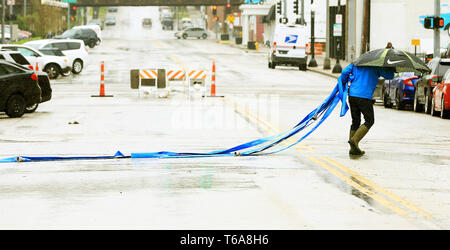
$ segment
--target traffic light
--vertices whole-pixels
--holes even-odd
[[[425,17],[424,22],[424,28],[427,29],[432,29],[433,27],[432,28],[433,17]]]
[[[232,4],[228,3],[227,2],[226,7],[225,13],[227,14],[231,14],[231,5]]]
[[[444,19],[440,17],[435,17],[429,16],[424,18],[424,28],[429,29],[436,29],[443,28],[444,26]]]
[[[433,21],[433,26],[436,30],[437,29],[444,27],[444,19],[440,17],[435,17]]]
[[[219,21],[219,17],[217,16],[215,16],[214,19],[215,21]]]
[[[213,15],[216,16],[217,14],[217,6],[215,5],[213,5]]]
[[[294,9],[294,13],[298,15],[299,13],[299,4],[298,0],[294,0],[294,4],[293,9]]]
[[[281,7],[283,6],[281,6],[282,4],[280,0],[278,3],[277,1],[277,13],[281,15],[282,13]]]
[[[73,6],[70,6],[70,18],[73,23],[76,19],[77,13],[77,7],[75,5],[71,5]]]

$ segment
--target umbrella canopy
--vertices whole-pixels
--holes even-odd
[[[425,63],[416,56],[410,53],[404,51],[393,49],[376,49],[378,50],[373,50],[366,53],[361,56],[352,63],[356,66],[365,66],[382,67],[386,67],[395,68],[397,72],[410,72],[414,71],[422,73],[427,72],[432,72]]]

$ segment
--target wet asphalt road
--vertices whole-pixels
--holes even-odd
[[[377,104],[375,125],[360,146],[368,153],[360,159],[349,159],[347,140],[350,116],[339,118],[337,111],[312,135],[297,147],[272,156],[186,159],[136,159],[0,164],[0,229],[56,229],[277,229],[450,229],[450,188],[448,180],[450,173],[450,139],[449,121],[409,111],[388,110]],[[0,158],[22,155],[42,156],[110,155],[119,150],[126,154],[138,152],[172,151],[206,152],[230,147],[292,127],[327,97],[335,84],[335,80],[310,72],[303,72],[285,66],[272,70],[267,68],[267,54],[263,51],[247,51],[209,39],[176,40],[172,31],[162,31],[157,21],[158,9],[150,8],[120,8],[117,14],[118,24],[103,30],[104,41],[100,46],[89,50],[89,63],[80,75],[60,78],[52,82],[54,97],[50,102],[42,104],[35,113],[16,119],[9,119],[0,113]],[[130,89],[129,70],[135,68],[168,68],[211,69],[212,59],[217,63],[217,93],[225,98],[201,98],[197,89],[188,97],[179,83],[173,83],[174,90],[167,99],[144,94],[140,99],[137,90]],[[100,61],[105,61],[106,92],[114,98],[90,98],[99,91]],[[152,16],[154,25],[152,29],[141,28],[141,18]]]

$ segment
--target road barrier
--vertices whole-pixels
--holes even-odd
[[[202,69],[198,68],[200,69],[192,69],[187,71],[188,83],[189,84],[188,89],[189,94],[190,94],[194,91],[199,88],[201,90],[201,94],[203,97],[206,93],[206,87],[207,89],[206,82],[208,74],[209,73],[207,69]]]
[[[139,97],[141,96],[141,92],[148,93],[148,94],[152,93],[156,93],[160,97],[167,97],[169,93],[168,87],[169,87],[168,77],[166,73],[166,69],[158,69],[153,68],[149,69],[134,69],[130,71],[130,77],[131,89],[139,89]]]
[[[105,95],[105,83],[104,85],[105,79],[105,73],[104,61],[102,61],[101,63],[101,67],[100,84],[100,91],[99,95],[91,95],[91,97],[113,97],[113,95]]]
[[[195,69],[177,69],[173,68],[169,69],[159,69],[155,68],[141,69],[134,69],[130,70],[130,85],[131,89],[139,89],[139,97],[142,92],[148,92],[148,93],[163,89],[167,91],[173,90],[169,83],[179,82],[183,82],[183,89],[185,89],[185,83],[187,82],[189,94],[199,89],[201,90],[202,97],[224,97],[224,96],[216,96],[216,68],[215,61],[213,61],[211,71],[208,69],[199,67]],[[210,83],[211,93],[209,96],[206,95],[208,77],[211,73],[211,79]]]
[[[315,43],[314,47],[314,51],[315,55],[323,55],[323,44],[321,43]],[[306,45],[306,52],[304,53],[309,54],[311,53],[311,44],[309,43],[307,44]]]

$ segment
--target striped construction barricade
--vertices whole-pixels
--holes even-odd
[[[167,97],[168,93],[168,84],[166,72],[166,69],[140,69],[136,70],[131,70],[131,88],[136,88],[136,80],[137,82],[137,88],[139,91],[139,96],[141,96],[141,92],[145,92],[150,94],[152,92],[156,92],[159,97]]]
[[[187,77],[186,71],[183,69],[167,69],[167,79],[170,83],[170,89],[171,91],[175,90],[179,90],[180,87],[181,87],[181,91],[184,91],[185,84]],[[178,85],[181,83],[181,86]]]
[[[188,80],[189,86],[189,92],[199,88],[202,92],[202,95],[205,95],[206,91],[206,80],[209,74],[209,71],[205,69],[189,69],[187,73]]]

